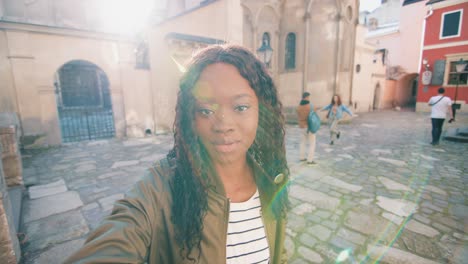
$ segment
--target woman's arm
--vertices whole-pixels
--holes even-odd
[[[350,115],[351,116],[353,116],[353,114],[350,110],[349,108],[344,105],[341,105],[341,106],[343,110],[344,111]]]
[[[91,232],[82,248],[69,257],[64,263],[141,263],[145,262],[148,254],[148,248],[151,246],[152,230],[150,219],[154,219],[154,213],[147,212],[148,202],[155,200],[150,196],[151,192],[146,190],[148,183],[144,180],[140,180],[135,186],[124,198],[116,202],[110,216],[106,217],[96,229]]]
[[[332,106],[331,104],[330,104],[326,106],[321,109],[321,111],[323,111],[330,110]]]

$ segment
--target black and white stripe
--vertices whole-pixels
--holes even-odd
[[[230,264],[258,263],[265,264],[269,262],[269,249],[262,218],[260,212],[261,208],[258,190],[252,198],[245,202],[239,203],[231,203],[229,218],[227,241],[227,263]]]

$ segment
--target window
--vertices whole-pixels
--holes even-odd
[[[463,10],[461,9],[459,10],[443,13],[442,16],[441,28],[440,37],[442,39],[446,38],[459,37],[461,32]]]
[[[136,63],[135,68],[140,69],[150,69],[149,58],[149,53],[148,46],[146,42],[140,42],[136,48],[135,51],[135,59]]]
[[[286,42],[285,62],[285,68],[288,69],[293,69],[295,68],[296,48],[296,37],[295,33],[290,33],[287,35]]]
[[[457,83],[461,85],[465,85],[468,84],[467,80],[468,78],[468,68],[466,65],[462,72],[458,73],[457,74],[456,67],[456,63],[457,65],[458,61],[450,61],[449,71],[448,80],[448,84],[451,85],[457,85]]]

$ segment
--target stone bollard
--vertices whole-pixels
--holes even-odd
[[[3,170],[5,174],[5,178],[7,186],[10,187],[23,185],[22,168],[22,161],[16,134],[16,130],[15,126],[10,126],[6,127],[0,127],[0,142],[3,147],[2,156]]]
[[[19,262],[21,254],[20,250],[20,246],[16,235],[16,231],[13,219],[13,215],[9,195],[7,189],[7,185],[4,176],[2,165],[0,162],[0,257],[1,263],[10,264],[15,264]],[[0,143],[0,152],[2,148]]]

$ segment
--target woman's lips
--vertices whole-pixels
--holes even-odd
[[[223,153],[228,153],[234,151],[238,146],[240,142],[238,141],[234,141],[232,142],[217,142],[213,143],[214,146],[217,151]]]

